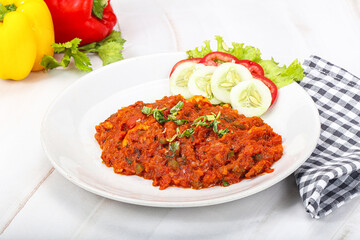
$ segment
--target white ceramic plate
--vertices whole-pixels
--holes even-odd
[[[283,136],[284,156],[273,165],[275,172],[267,174],[226,187],[216,187],[198,190],[171,187],[162,191],[152,185],[152,181],[136,176],[126,176],[115,174],[112,169],[105,166],[100,158],[101,150],[94,138],[95,126],[117,111],[121,107],[130,105],[137,101],[152,102],[166,95],[170,95],[168,84],[168,75],[172,67],[177,61],[186,57],[184,53],[168,53],[128,59],[107,66],[88,74],[80,79],[63,92],[51,105],[43,120],[41,134],[43,148],[54,167],[65,177],[82,188],[99,195],[119,201],[141,205],[163,207],[188,207],[212,205],[239,199],[261,191],[275,184],[291,174],[309,157],[316,145],[320,131],[320,124],[318,112],[311,98],[298,84],[294,83],[280,89],[277,101],[274,105],[263,117],[264,121],[272,126],[275,131]]]

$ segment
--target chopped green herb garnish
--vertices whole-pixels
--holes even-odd
[[[158,108],[153,109],[149,107],[144,106],[142,110],[142,114],[143,113],[149,116],[151,114],[153,114],[154,118],[161,124],[166,122],[169,120],[164,117],[163,111],[167,109],[166,108],[160,109],[156,109]]]
[[[153,112],[152,108],[144,106],[142,110],[142,113],[147,114],[145,115],[149,115],[152,114],[152,110]]]
[[[176,135],[179,136],[180,136],[181,133],[179,127],[177,127],[176,130]]]
[[[180,138],[186,136],[184,137],[189,137],[194,133],[195,129],[194,128],[191,128],[184,130],[179,137]]]
[[[216,119],[219,119],[220,118],[221,112],[220,112],[216,115]],[[214,112],[213,115],[215,115]]]
[[[186,124],[188,121],[189,120],[183,119],[178,119],[173,115],[169,115],[168,118],[169,121],[173,121],[175,124],[180,125]]]
[[[218,136],[221,137],[229,132],[230,132],[229,127],[228,127],[224,129],[220,129],[218,132]]]
[[[219,121],[215,120],[211,122],[208,127],[213,129],[213,130],[216,134],[218,132],[217,123],[218,125]]]
[[[163,111],[167,108],[159,109],[153,109],[150,107],[143,106],[142,113],[148,115],[152,114],[157,121],[161,124],[166,122],[171,121],[178,125],[183,125],[189,122],[189,120],[183,119],[177,119],[175,115],[183,107],[184,103],[180,100],[175,106],[170,109],[171,114],[165,118]],[[194,120],[190,126],[201,126],[205,127],[212,128],[214,132],[218,134],[219,137],[221,137],[229,132],[230,132],[229,128],[223,129],[218,130],[218,123],[221,123],[216,119],[220,119],[221,111],[217,114],[213,113],[211,115],[201,116]],[[178,137],[180,138],[185,136],[186,137],[190,137],[194,132],[196,128],[189,128],[185,130],[181,133],[179,128],[176,128],[176,134],[171,138],[166,140],[171,143],[173,141]]]
[[[207,118],[206,116],[202,116],[200,117],[199,117],[196,119],[194,121],[191,125],[192,126],[207,126],[209,123],[206,122]]]
[[[189,137],[194,133],[195,129],[193,128],[185,129],[181,134],[179,127],[177,127],[176,132],[176,133],[171,139],[167,139],[167,141],[171,143],[173,141],[177,138],[175,137],[181,138],[185,136],[185,137]]]
[[[176,113],[181,110],[184,105],[184,102],[180,101],[175,105],[175,106],[170,109],[170,113],[174,114],[175,113]]]
[[[226,135],[229,131],[228,126],[226,129],[218,130],[218,123],[220,123],[220,121],[216,120],[220,118],[221,112],[217,113],[219,114],[212,113],[211,115],[201,116],[194,120],[194,122],[190,125],[193,126],[202,126],[210,128],[212,128],[215,133],[217,133],[221,138],[225,133]]]
[[[223,186],[226,186],[224,187],[231,185],[227,182],[228,181],[222,180]]]
[[[181,119],[175,119],[177,120],[172,120],[175,124],[180,125],[186,124],[188,121],[189,120],[183,119],[179,120]]]
[[[168,158],[172,158],[176,156],[176,154],[174,153],[172,154],[166,153],[166,157]]]
[[[174,154],[178,149],[179,151],[180,142],[178,141],[174,142],[170,142],[169,145],[169,151],[172,151]]]
[[[164,109],[154,109],[153,111],[153,115],[156,120],[161,124],[166,122],[168,121],[164,116],[163,112],[162,111],[166,109],[166,108]]]
[[[217,118],[214,118],[217,116],[213,115],[207,115],[206,118],[208,121],[213,121]]]
[[[186,124],[189,121],[185,119],[177,119],[175,115],[181,110],[184,105],[184,102],[180,101],[175,105],[175,106],[170,109],[171,116],[170,114],[168,117],[168,121],[173,121],[175,124],[180,125]]]
[[[169,142],[170,142],[170,143],[175,140],[178,135],[179,134],[174,134],[174,136],[172,138],[168,139],[165,140]]]

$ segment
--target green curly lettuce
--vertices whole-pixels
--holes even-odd
[[[281,66],[277,65],[280,63],[275,62],[274,59],[270,59],[272,60],[262,60],[258,62],[263,68],[264,70],[265,76],[273,81],[278,88],[280,88],[292,83],[292,82],[296,81],[300,81],[303,79],[304,75],[303,71],[304,71],[298,59],[295,59],[287,68],[285,65]]]
[[[208,54],[208,53],[212,52],[210,45],[210,41],[209,40],[205,40],[204,42],[205,46],[200,47],[200,50],[199,47],[197,47],[193,50],[188,50],[187,53],[190,59],[191,58],[201,58]]]
[[[240,60],[250,60],[255,62],[259,64],[263,67],[266,77],[273,81],[278,88],[283,87],[295,81],[301,81],[304,76],[303,69],[297,58],[287,67],[284,65],[279,67],[279,63],[275,62],[274,59],[269,60],[265,60],[261,59],[261,54],[260,50],[256,48],[251,46],[247,46],[243,43],[237,43],[233,42],[232,47],[228,47],[221,36],[215,36],[217,43],[217,51],[232,54]],[[205,45],[201,47],[197,47],[193,50],[188,50],[187,53],[189,58],[201,58],[212,51],[209,40],[204,41]]]

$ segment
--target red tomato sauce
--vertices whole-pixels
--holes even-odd
[[[233,110],[229,105],[219,106],[214,106],[204,97],[196,96],[188,100],[179,95],[164,98],[153,103],[146,104],[141,101],[127,107],[122,108],[96,127],[95,137],[102,150],[101,158],[106,166],[113,167],[115,173],[126,175],[137,175],[153,181],[153,186],[159,186],[161,190],[165,189],[170,186],[199,189],[217,186],[226,186],[237,183],[244,179],[249,179],[264,173],[269,173],[273,171],[271,167],[273,163],[280,159],[283,153],[282,138],[277,134],[259,117],[246,117]],[[183,124],[179,125],[174,121],[168,121],[161,123],[151,114],[141,113],[144,107],[161,110],[165,119],[172,115],[177,119],[183,120]],[[183,107],[175,114],[170,113],[170,109],[180,101],[184,103]],[[203,121],[203,127],[196,120],[205,116],[215,116]],[[185,130],[189,134],[181,135]],[[213,122],[217,116],[216,123]]]

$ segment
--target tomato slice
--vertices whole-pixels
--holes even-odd
[[[254,74],[253,75],[254,78],[262,81],[270,90],[271,95],[272,99],[270,106],[274,103],[275,99],[277,98],[278,92],[277,86],[269,79],[262,75]]]
[[[199,63],[201,63],[208,66],[217,66],[221,64],[221,62],[229,62],[238,63],[240,60],[234,56],[228,53],[220,52],[211,52],[203,57]],[[216,60],[218,61],[215,61]]]
[[[235,63],[238,63],[244,66],[250,71],[252,75],[257,74],[255,75],[260,75],[264,76],[264,71],[262,67],[258,63],[248,60],[239,60],[239,61]]]
[[[220,52],[211,52],[203,57],[199,63],[201,63],[208,66],[217,66],[221,64],[223,62],[231,62],[245,66],[251,73],[251,74],[255,74],[264,76],[264,71],[262,67],[257,63],[250,60],[240,60],[234,56],[228,53]]]
[[[185,59],[181,60],[174,65],[170,73],[169,77],[170,77],[176,68],[181,64],[186,62],[190,62],[199,63],[202,58],[188,58],[190,59]]]

